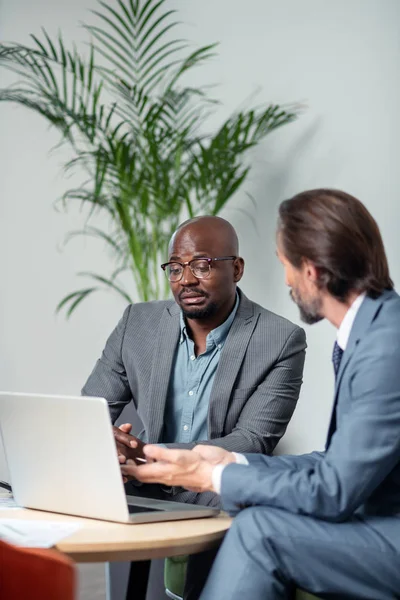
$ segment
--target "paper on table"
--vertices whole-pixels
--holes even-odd
[[[48,548],[54,545],[62,539],[69,536],[81,527],[78,523],[43,521],[34,521],[18,519],[5,519],[0,519],[0,539],[13,544],[26,547]]]
[[[21,508],[15,501],[11,495],[7,497],[0,496],[0,510],[4,510],[15,509]]]

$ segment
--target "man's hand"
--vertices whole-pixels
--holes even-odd
[[[143,442],[134,436],[130,435],[130,432],[132,428],[132,424],[123,424],[118,428],[113,425],[113,432],[117,448],[118,457],[121,464],[124,464],[128,459],[136,461],[139,463],[146,459],[143,452],[144,444]]]
[[[198,452],[187,450],[182,450],[168,449],[158,446],[150,445],[146,445],[144,449],[144,454],[148,460],[148,464],[144,464],[138,465],[129,459],[126,464],[121,464],[121,470],[124,477],[130,476],[146,483],[161,483],[168,486],[181,486],[187,489],[198,492],[210,491],[214,491],[212,484],[212,471],[215,465],[200,456]],[[156,461],[150,464],[150,460]]]
[[[203,459],[209,462],[214,465],[221,464],[227,464],[236,462],[235,457],[232,452],[230,452],[222,448],[216,446],[206,445],[199,444],[193,448],[193,452],[197,452]]]

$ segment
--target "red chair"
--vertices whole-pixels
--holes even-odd
[[[74,565],[72,561],[54,550],[23,548],[14,546],[0,540],[0,599],[5,600],[20,600],[24,598],[31,600],[75,600],[76,579]]]

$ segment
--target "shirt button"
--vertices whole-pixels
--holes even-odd
[[[186,425],[185,424],[183,428],[184,430],[185,431],[186,431],[190,428]]]
[[[190,358],[191,360],[195,360],[196,356],[195,358],[195,355],[191,355]]]
[[[192,390],[190,391],[189,392],[189,396],[193,396],[194,392]]]
[[[218,349],[221,349],[221,344],[218,344],[217,348],[218,346]]]

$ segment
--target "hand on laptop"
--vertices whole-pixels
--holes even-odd
[[[145,483],[160,483],[170,486],[180,486],[196,492],[215,491],[212,482],[212,472],[216,464],[225,464],[235,461],[234,455],[222,449],[208,446],[202,446],[199,452],[197,445],[196,450],[182,450],[168,449],[153,445],[145,445],[144,454],[148,460],[154,460],[152,464],[144,464],[138,465],[129,459],[126,463],[121,465],[121,470],[124,477],[132,476]],[[208,454],[208,459],[202,458],[200,451],[204,455]]]
[[[130,432],[132,428],[132,424],[125,424],[118,427],[113,426],[113,431],[118,454],[119,462],[123,465],[128,459],[140,462],[146,459],[143,453],[144,443],[134,436],[130,435]]]

